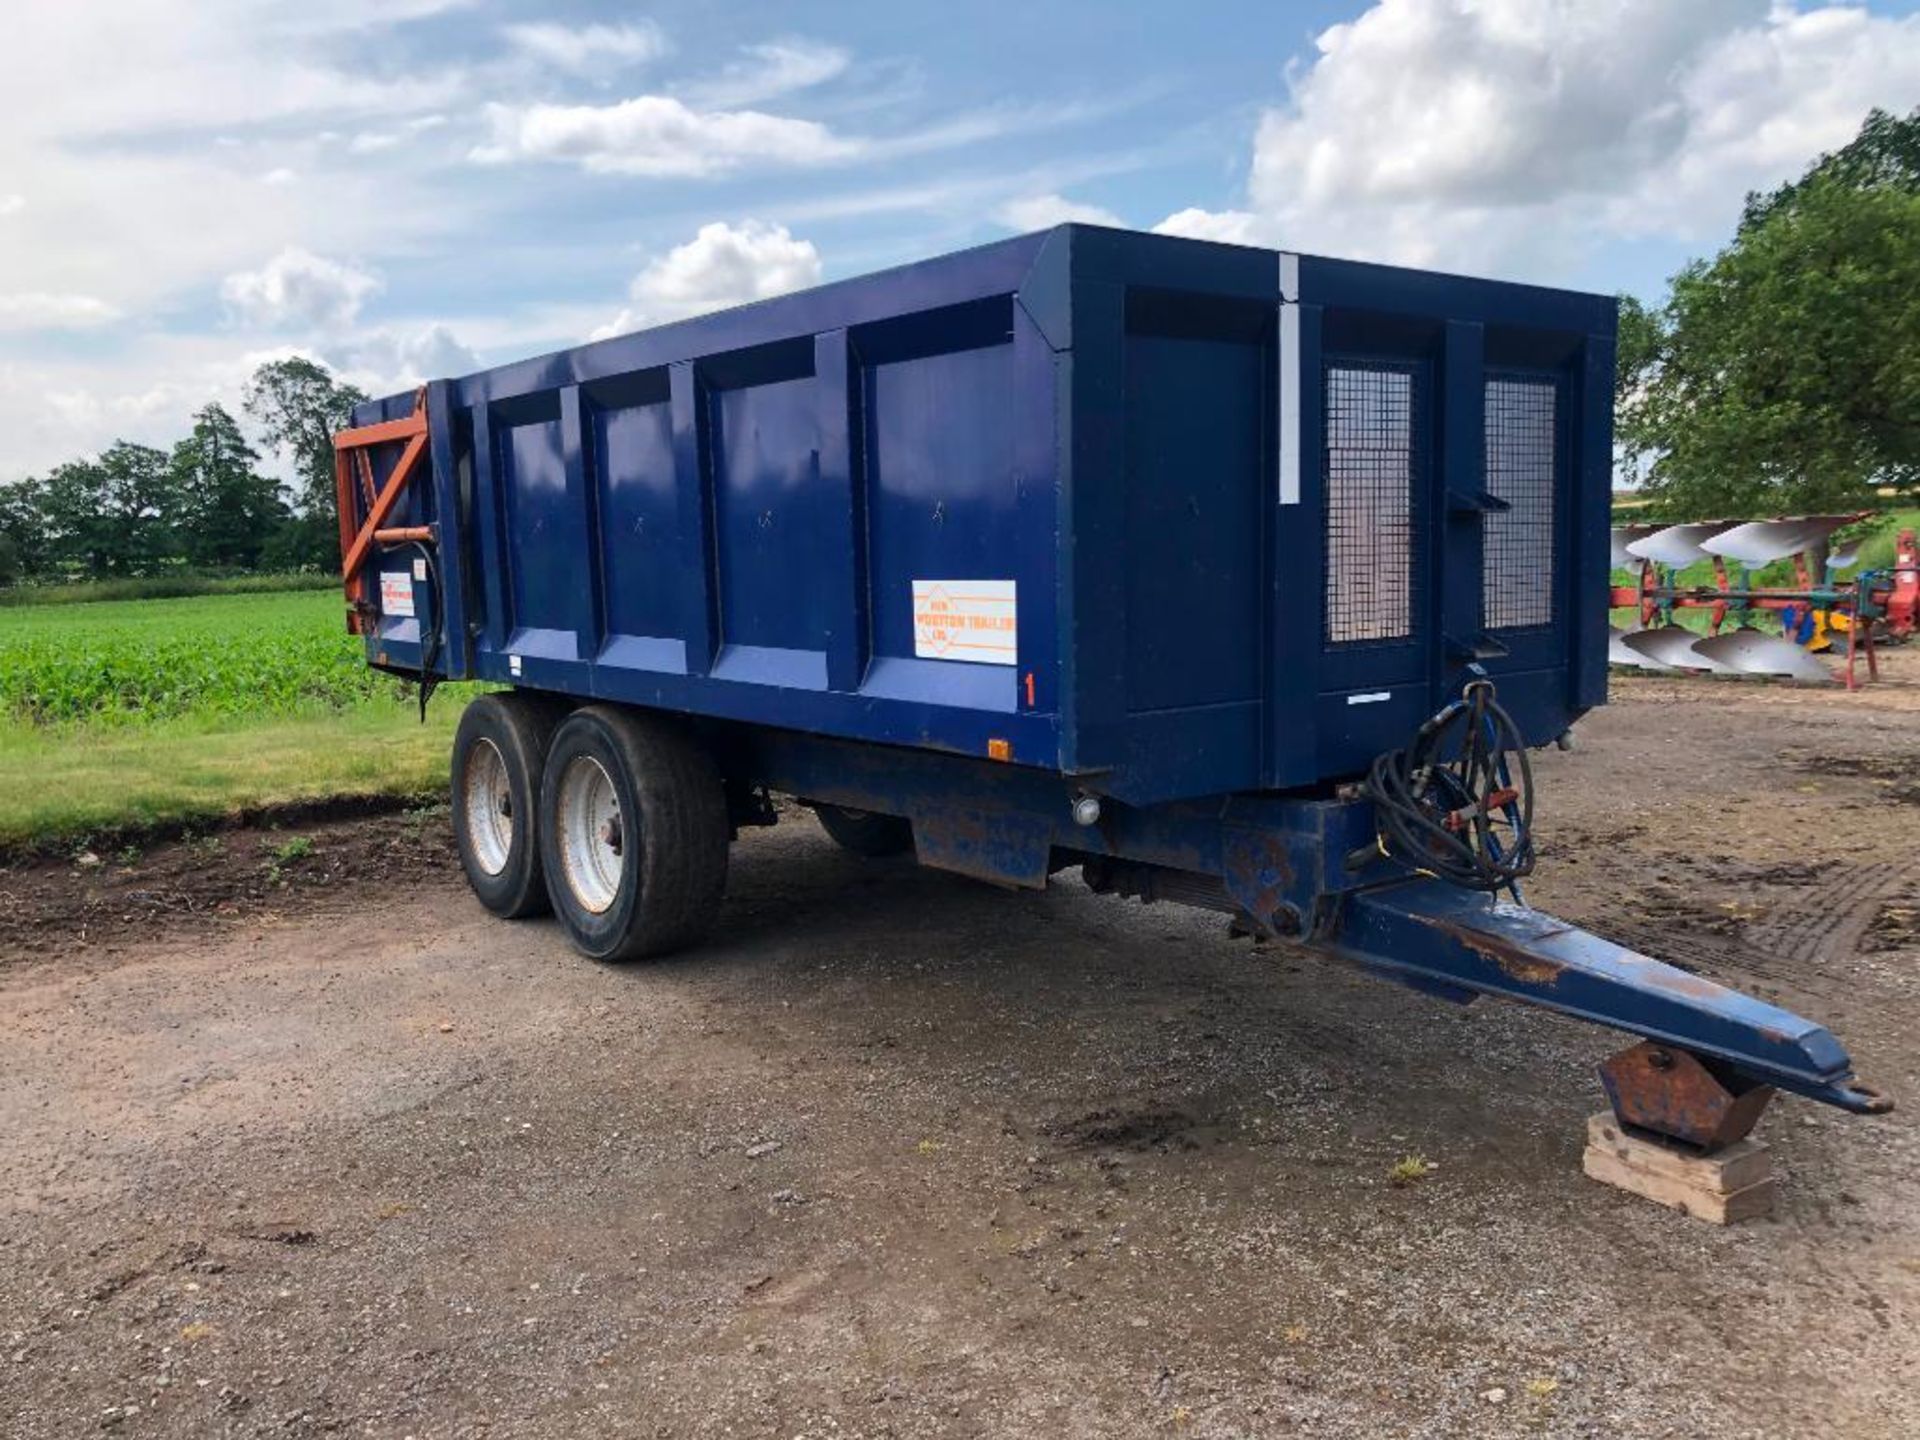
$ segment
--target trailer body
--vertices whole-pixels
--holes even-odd
[[[410,487],[398,525],[439,525],[447,615],[439,672],[865,741],[1011,759],[1139,805],[1237,791],[1298,788],[1354,773],[1430,714],[1476,655],[1532,737],[1550,739],[1603,697],[1614,309],[1608,298],[1087,227],[1066,227],[428,386],[433,484]],[[381,613],[369,649],[403,670],[421,665],[417,617]],[[1521,546],[1541,561],[1537,591],[1504,583]],[[363,410],[358,422],[402,419],[414,402],[404,394]],[[943,598],[961,626],[945,637],[930,633]]]
[[[1257,933],[1292,937],[1450,999],[1503,994],[1624,1028],[1703,1059],[1729,1095],[1765,1082],[1858,1110],[1880,1106],[1821,1027],[1484,895],[1439,884],[1385,852],[1361,775],[1475,680],[1494,683],[1524,745],[1549,743],[1605,696],[1615,308],[1608,297],[1069,224],[1050,231],[449,380],[362,407],[339,447],[350,612],[373,664],[428,680],[479,680],[676,719],[724,775],[737,825],[761,789],[907,821],[921,862],[1025,887],[1077,863],[1097,889],[1217,906]]]

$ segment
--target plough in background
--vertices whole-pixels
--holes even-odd
[[[1864,655],[1869,676],[1878,678],[1876,643],[1910,638],[1920,626],[1920,547],[1911,528],[1898,534],[1893,566],[1840,577],[1857,562],[1850,549],[1833,552],[1816,577],[1809,557],[1837,531],[1869,517],[1868,512],[1765,520],[1619,526],[1612,530],[1612,566],[1635,576],[1635,584],[1611,586],[1611,606],[1635,609],[1641,629],[1610,629],[1609,659],[1611,664],[1650,671],[1761,675],[1811,683],[1834,684],[1836,676],[1813,653],[1844,641],[1846,687],[1857,688],[1856,661]],[[1788,558],[1794,563],[1793,586],[1755,586],[1752,570]],[[1692,608],[1709,611],[1706,635],[1677,623],[1675,612]],[[1681,584],[1681,572],[1701,561],[1712,562],[1712,583]],[[1763,610],[1780,618],[1782,634],[1760,630],[1750,622]]]

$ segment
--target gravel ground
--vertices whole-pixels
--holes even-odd
[[[1578,1171],[1584,1118],[1601,1104],[1592,1067],[1619,1039],[1508,1004],[1453,1008],[1284,948],[1252,949],[1215,916],[1094,896],[1068,877],[1044,895],[1008,895],[947,875],[842,856],[802,814],[742,841],[720,935],[685,960],[616,970],[577,960],[548,922],[494,922],[465,893],[436,815],[345,818],[0,872],[0,1434],[47,1436],[622,1436],[1911,1435],[1920,1430],[1920,1213],[1912,1189],[1920,1095],[1920,868],[1910,840],[1920,798],[1920,652],[1886,686],[1855,698],[1725,682],[1625,682],[1573,752],[1541,761],[1547,858],[1529,896],[1542,907],[1827,1020],[1904,1111],[1874,1122],[1783,1099],[1762,1123],[1782,1184],[1773,1218],[1722,1231],[1593,1184]],[[1436,1167],[1401,1185],[1391,1175],[1410,1156]]]

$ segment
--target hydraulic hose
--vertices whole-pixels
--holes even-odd
[[[1531,873],[1536,858],[1531,834],[1533,783],[1527,749],[1517,726],[1497,701],[1492,682],[1482,679],[1469,682],[1460,697],[1422,724],[1408,747],[1382,754],[1372,763],[1367,787],[1375,805],[1378,845],[1385,855],[1413,869],[1466,888],[1488,891],[1510,890],[1518,898],[1517,880]]]

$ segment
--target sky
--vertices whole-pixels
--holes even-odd
[[[265,358],[312,355],[376,393],[1073,219],[1657,298],[1666,275],[1726,240],[1746,191],[1773,185],[1851,137],[1868,109],[1920,106],[1920,0],[1305,0],[1301,3],[869,0],[815,4],[476,0],[15,0],[0,61],[8,118],[0,129],[0,482],[127,439],[169,444],[210,399],[237,409],[245,377]]]

